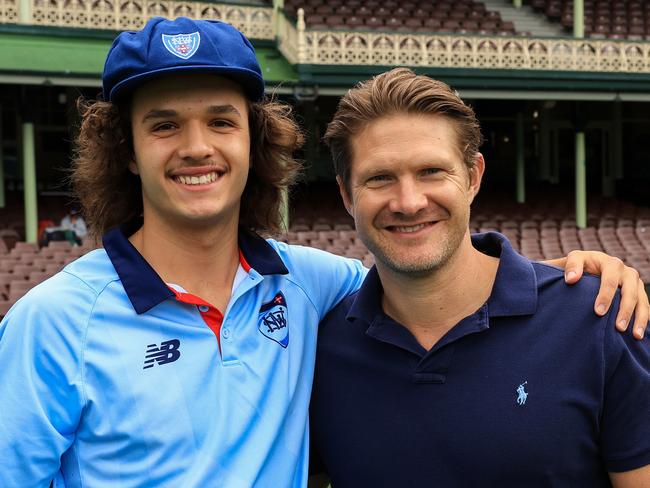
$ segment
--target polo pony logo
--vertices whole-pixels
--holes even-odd
[[[162,34],[162,42],[166,49],[172,54],[182,59],[188,59],[196,53],[200,44],[200,34],[198,31],[193,33],[172,35]]]
[[[528,395],[528,394],[525,390],[525,386],[523,386],[527,384],[527,380],[525,382],[519,385],[516,391],[518,395],[517,400],[517,404],[522,405],[522,406],[526,403]]]

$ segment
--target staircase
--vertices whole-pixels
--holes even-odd
[[[512,0],[482,0],[488,10],[497,11],[500,13],[503,21],[512,21],[517,32],[528,32],[535,37],[568,37],[569,35],[560,24],[548,21],[544,15],[533,10],[531,6],[525,5],[520,8],[515,8],[512,4]]]

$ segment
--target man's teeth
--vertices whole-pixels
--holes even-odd
[[[416,232],[420,230],[425,227],[425,224],[418,224],[420,225],[410,226],[395,226],[394,228],[397,232],[406,233],[411,233]]]
[[[217,172],[213,172],[205,174],[198,176],[176,176],[177,181],[183,184],[188,185],[194,185],[207,184],[213,182],[217,180],[219,176]]]

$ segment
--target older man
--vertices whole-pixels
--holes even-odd
[[[471,236],[468,227],[471,204],[479,190],[486,163],[478,150],[482,138],[475,114],[447,85],[404,69],[396,69],[355,87],[343,98],[325,136],[333,155],[341,195],[362,239],[377,260],[359,291],[344,300],[321,322],[311,412],[314,449],[336,488],[368,486],[572,486],[650,486],[650,348],[647,340],[635,341],[631,333],[621,335],[614,331],[615,313],[597,317],[586,307],[599,282],[589,276],[567,291],[561,269],[533,262],[515,253],[505,237],[497,233]]]

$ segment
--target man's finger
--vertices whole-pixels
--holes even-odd
[[[600,259],[597,267],[592,263],[587,263],[585,266],[588,272],[597,272],[596,269],[600,266],[601,276],[600,289],[595,304],[595,310],[598,315],[604,315],[608,311],[617,289],[625,280],[626,267],[621,259],[614,257],[605,255],[605,259]],[[632,288],[628,277],[627,281],[628,289],[625,293],[621,293],[622,299],[637,301],[637,293],[636,286],[633,287],[632,294],[630,297],[630,288]],[[594,271],[589,267],[594,266]]]
[[[573,284],[577,282],[582,277],[584,266],[584,253],[581,251],[574,251],[576,250],[570,252],[565,259],[564,265],[565,273],[564,271],[565,281],[568,284]]]
[[[619,331],[626,331],[636,306],[638,310],[641,293],[645,294],[643,289],[639,290],[639,274],[635,269],[625,266],[623,270],[623,274],[621,278],[621,299],[619,309],[616,320],[616,326]]]
[[[633,334],[636,339],[643,339],[650,317],[650,303],[643,283],[639,278],[638,282],[639,294],[639,299],[636,308]]]

